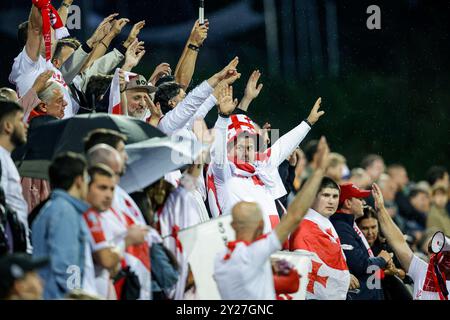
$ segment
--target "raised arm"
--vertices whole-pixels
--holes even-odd
[[[27,39],[25,47],[26,52],[28,56],[32,61],[36,62],[38,59],[40,54],[40,50],[42,42],[42,18],[40,13],[36,6],[32,5],[32,6],[28,22]]]
[[[93,45],[93,49],[89,57],[83,66],[81,73],[91,67],[94,62],[98,59],[104,56],[114,38],[118,36],[122,29],[129,21],[129,20],[125,18],[114,20],[118,13],[114,13],[105,18],[99,25],[96,32],[100,33],[98,38],[99,40]]]
[[[223,69],[201,84],[193,90],[173,109],[166,114],[159,122],[158,127],[161,131],[168,135],[172,135],[175,131],[184,127],[187,123],[195,114],[199,108],[214,91],[214,89],[222,80],[226,84],[231,84],[241,76],[236,69],[237,65],[239,62],[238,58],[236,57]]]
[[[195,23],[176,68],[174,74],[176,82],[182,86],[186,90],[190,83],[194,72],[199,50],[207,36],[209,25],[208,20],[205,20],[205,24],[199,25],[198,19]]]
[[[307,134],[311,130],[311,126],[304,121],[296,127],[281,137],[272,145],[271,149],[271,154],[269,160],[272,165],[277,167],[292,153],[303,140]],[[319,110],[321,102],[321,98],[318,98],[315,104],[311,110],[309,115],[307,121],[312,125],[318,121],[321,116],[326,112]]]
[[[306,182],[304,186],[287,209],[287,213],[281,220],[274,230],[282,244],[288,238],[289,234],[295,230],[311,206],[316,196],[328,162],[329,149],[326,140],[323,136],[320,140],[317,150],[316,162],[317,168]]]
[[[63,0],[58,10],[58,13],[64,25],[66,25],[68,14],[69,9],[73,2],[73,0]]]
[[[372,187],[372,192],[375,202],[376,207],[378,210],[378,220],[380,224],[381,229],[389,244],[393,250],[404,270],[408,272],[413,256],[413,252],[409,247],[402,233],[398,227],[393,221],[386,209],[385,209],[383,196],[380,189],[378,185],[374,183]]]

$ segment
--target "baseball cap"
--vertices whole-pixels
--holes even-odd
[[[341,191],[340,193],[339,204],[341,204],[346,200],[352,198],[366,198],[370,196],[371,192],[370,190],[363,190],[359,189],[356,185],[350,182],[348,182],[340,185]]]
[[[130,76],[129,81],[128,83],[127,81],[126,89],[124,90],[137,89],[146,89],[148,92],[150,94],[155,92],[157,88],[149,83],[147,81],[144,76],[140,75],[135,75],[137,76]]]
[[[15,281],[23,278],[27,272],[30,272],[43,267],[47,265],[49,262],[48,258],[33,259],[30,255],[22,253],[15,253],[13,254],[9,254],[0,258],[0,298],[5,296],[11,288]]]

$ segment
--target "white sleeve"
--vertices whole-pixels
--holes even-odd
[[[20,53],[16,58],[15,58],[9,78],[10,83],[17,86],[17,82],[19,77],[25,73],[30,71],[31,69],[38,68],[39,59],[35,61],[32,60],[28,55],[26,51],[25,46]]]
[[[277,167],[289,156],[302,141],[311,129],[311,127],[303,120],[299,125],[285,134],[276,141],[269,150],[270,150],[270,156],[268,159],[269,163],[274,166]]]
[[[196,112],[193,117],[191,117],[186,125],[187,129],[192,130],[193,125],[195,120],[199,118],[204,119],[210,110],[217,104],[217,100],[214,95],[211,94],[202,104]]]
[[[218,116],[214,129],[215,131],[215,139],[210,152],[211,158],[211,170],[214,176],[214,178],[219,180],[219,182],[224,183],[231,176],[231,172],[228,161],[227,148],[227,134],[228,118]]]
[[[415,282],[419,282],[420,280],[425,278],[428,267],[428,264],[415,255],[413,255],[408,272],[407,273],[413,280]]]
[[[194,89],[173,109],[163,116],[158,124],[158,128],[167,135],[170,135],[177,130],[183,128],[190,119],[191,119],[202,104],[213,92],[213,88],[209,85],[207,81],[203,81],[199,86]]]
[[[264,264],[270,257],[274,253],[282,248],[281,244],[276,234],[272,230],[266,238],[258,240],[254,242],[248,246],[248,251],[252,265],[257,266]]]

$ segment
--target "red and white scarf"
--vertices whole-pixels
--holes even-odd
[[[61,19],[56,9],[52,5],[50,0],[32,0],[33,5],[40,10],[42,18],[42,31],[44,39],[45,49],[45,57],[48,62],[51,58],[51,28],[55,29],[55,38],[58,40],[70,36],[68,31]]]
[[[358,235],[362,241],[367,250],[369,257],[374,257],[374,256],[373,252],[368,243],[367,240],[362,232],[356,224],[355,221],[353,227],[355,231]]]
[[[446,273],[448,274],[450,267],[450,254],[446,252],[440,252],[440,253],[432,255],[429,262],[427,272],[424,283],[423,287],[423,291],[432,292],[436,292],[439,294],[440,300],[448,300],[448,293],[446,285]]]

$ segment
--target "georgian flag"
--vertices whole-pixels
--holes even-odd
[[[113,114],[121,115],[123,114],[121,106],[121,102],[120,83],[119,74],[120,68],[116,68],[113,79],[112,80],[110,92],[109,101],[108,113]],[[124,71],[125,81],[129,83],[130,77],[137,76],[137,74],[130,72]]]
[[[228,125],[227,132],[227,139],[228,143],[239,136],[240,134],[245,132],[249,134],[250,135],[257,135],[257,132],[254,123],[248,116],[241,114],[235,114],[230,116],[230,124]]]
[[[312,253],[312,263],[308,275],[309,281],[307,287],[306,298],[320,300],[345,300],[349,288],[350,278],[350,274],[348,268],[338,235],[331,223],[327,224],[323,221],[330,221],[325,218],[318,218],[318,213],[311,209],[300,224],[298,229],[291,235],[290,242],[290,246],[291,250],[304,250]]]

